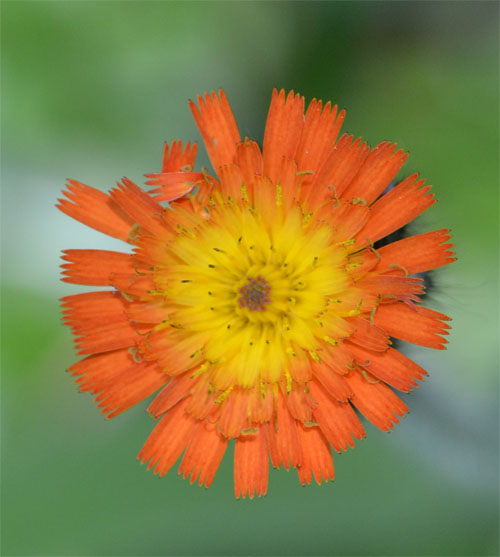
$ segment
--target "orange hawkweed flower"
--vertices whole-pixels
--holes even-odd
[[[337,140],[345,112],[313,99],[304,114],[304,97],[274,90],[267,121],[262,153],[256,141],[242,140],[224,92],[208,94],[190,106],[217,176],[193,170],[197,146],[177,141],[165,146],[161,173],[147,175],[153,192],[147,193],[126,178],[107,194],[71,179],[58,208],[86,225],[133,245],[132,254],[95,250],[66,250],[63,281],[112,288],[101,291],[67,296],[62,301],[65,323],[73,328],[79,353],[87,356],[70,368],[81,390],[94,393],[103,413],[113,417],[160,390],[147,411],[159,421],[137,457],[163,476],[183,454],[178,473],[209,487],[230,440],[235,439],[234,474],[236,497],[267,493],[269,459],[274,467],[296,468],[301,484],[334,479],[331,447],[340,453],[366,434],[355,408],[378,428],[388,432],[408,410],[392,389],[408,392],[428,373],[390,345],[392,337],[432,348],[444,349],[449,317],[420,305],[424,287],[417,274],[453,262],[448,229],[420,234],[374,249],[374,243],[405,225],[434,203],[429,187],[414,173],[384,194],[408,156],[386,140],[374,148],[346,133]]]

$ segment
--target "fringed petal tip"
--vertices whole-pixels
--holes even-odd
[[[205,144],[209,157],[213,166],[216,170],[223,165],[232,164],[235,159],[237,144],[241,141],[238,129],[226,96],[223,90],[221,89],[218,96],[214,90],[211,94],[205,93],[205,96],[198,96],[198,107],[194,101],[188,102],[201,135]]]

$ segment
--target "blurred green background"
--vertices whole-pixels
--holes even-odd
[[[2,555],[101,556],[226,555],[498,555],[498,2],[28,2],[2,1]],[[55,211],[54,204],[68,176],[104,189],[125,175],[142,183],[142,174],[159,170],[164,139],[200,139],[186,102],[205,90],[225,88],[243,134],[261,141],[271,92],[273,87],[293,88],[306,96],[333,100],[348,111],[344,129],[375,143],[390,138],[412,152],[404,174],[419,170],[433,184],[440,202],[418,221],[415,231],[452,227],[459,261],[434,275],[435,286],[426,303],[454,317],[451,341],[447,352],[407,347],[407,353],[430,371],[430,377],[417,391],[403,398],[413,411],[390,436],[368,425],[368,436],[352,451],[335,457],[336,482],[302,489],[294,472],[271,470],[269,495],[259,501],[233,499],[231,451],[227,454],[210,490],[190,486],[173,471],[160,481],[134,458],[153,425],[142,405],[111,421],[103,421],[89,395],[80,395],[65,370],[75,359],[70,334],[60,324],[57,298],[86,289],[59,283],[59,253],[66,248],[122,249],[121,245]],[[209,164],[203,151],[197,164]]]

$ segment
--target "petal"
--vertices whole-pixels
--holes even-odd
[[[234,438],[242,435],[242,430],[249,427],[248,420],[249,398],[249,390],[236,387],[230,393],[223,403],[223,407],[221,411],[219,422],[219,427],[222,434],[228,438]]]
[[[113,273],[111,276],[111,285],[113,286],[119,291],[129,296],[135,296],[141,299],[151,299],[151,293],[157,292],[157,288],[152,274],[146,274],[140,275],[134,272],[133,274],[127,273]]]
[[[273,418],[275,397],[277,394],[277,385],[262,385],[251,390],[249,401],[249,417],[250,421],[259,423],[270,422]]]
[[[255,174],[262,174],[263,170],[263,161],[259,146],[256,142],[245,138],[245,141],[238,144],[236,154],[236,162],[241,169],[244,178],[245,184],[248,188],[252,183]]]
[[[211,383],[211,378],[208,373],[204,373],[199,378],[192,390],[192,394],[186,404],[186,411],[197,419],[202,420],[209,417],[211,423],[217,423],[220,415],[220,404],[217,404],[217,399],[221,393],[216,391]],[[194,374],[198,373],[199,370],[195,370]]]
[[[190,416],[186,413],[182,404],[178,404],[167,412],[153,430],[146,442],[139,453],[137,458],[143,463],[149,460],[148,469],[155,467],[154,473],[162,476],[166,474],[180,456],[193,434],[197,422]]]
[[[294,159],[296,154],[304,124],[304,98],[290,90],[286,99],[284,89],[279,92],[274,88],[266,125],[263,146],[264,168],[264,174],[275,183],[279,180],[279,172],[281,165],[281,161],[283,157]]]
[[[109,419],[128,409],[151,395],[164,385],[168,378],[154,363],[136,362],[128,350],[121,350],[90,356],[78,362],[68,369],[73,375],[78,377],[77,382],[82,392],[87,391],[97,394],[96,401],[103,414],[107,414]]]
[[[341,402],[346,402],[352,395],[352,391],[346,378],[333,370],[329,367],[321,363],[313,362],[314,376],[329,394],[332,397]]]
[[[57,206],[62,212],[84,224],[108,235],[127,242],[131,241],[130,235],[135,221],[128,216],[110,196],[96,189],[74,180],[68,180],[67,190],[62,193],[69,199],[60,199]]]
[[[61,279],[66,282],[90,285],[99,285],[103,286],[112,284],[111,275],[116,272],[134,274],[138,263],[133,255],[124,253],[102,250],[65,250],[62,259],[68,263],[62,265],[64,277]]]
[[[179,402],[190,395],[197,381],[197,380],[190,371],[184,374],[176,377],[171,377],[168,383],[154,399],[147,409],[148,413],[154,418],[156,419],[169,410]],[[168,380],[168,375],[164,373],[165,376]]]
[[[199,130],[204,141],[211,163],[217,173],[221,166],[235,163],[236,149],[237,145],[240,141],[240,137],[238,129],[224,91],[220,89],[219,96],[213,91],[211,95],[206,92],[204,98],[198,97],[199,109],[192,100],[189,104]]]
[[[276,424],[270,427],[270,434],[274,439],[279,460],[273,461],[273,466],[280,467],[282,463],[288,471],[290,466],[295,467],[301,463],[302,458],[296,423],[288,409],[286,403],[284,396],[280,394],[277,401],[277,419]]]
[[[323,434],[331,445],[337,452],[346,451],[349,447],[354,447],[354,439],[361,439],[366,435],[363,427],[354,410],[348,402],[340,402],[331,398],[326,391],[315,381],[311,381],[309,386],[311,396],[317,404],[313,410],[314,416],[320,427]]]
[[[430,232],[409,237],[384,246],[378,250],[381,258],[379,269],[390,268],[391,264],[397,264],[403,266],[409,274],[424,272],[450,263],[456,260],[454,253],[451,249],[454,245],[448,242],[451,237],[448,229],[444,229],[436,231]]]
[[[227,447],[228,440],[219,434],[215,424],[211,424],[204,420],[197,423],[193,434],[185,452],[179,468],[179,474],[182,474],[185,480],[190,475],[190,483],[194,483],[199,475],[199,485],[208,488],[211,484]]]
[[[354,316],[349,318],[349,322],[353,324],[355,328],[354,333],[349,337],[349,341],[366,349],[382,352],[388,348],[389,340],[387,333],[380,328],[370,323],[370,321],[359,316]]]
[[[141,348],[148,360],[156,360],[162,368],[170,375],[177,375],[196,367],[204,361],[204,357],[201,350],[205,343],[204,339],[207,335],[196,334],[175,329],[168,324],[161,324],[154,329],[147,337],[147,342]]]
[[[294,382],[293,383],[290,392],[283,394],[287,404],[287,407],[293,417],[302,422],[310,422],[312,419],[312,413],[311,406],[308,401],[305,390],[306,386],[304,384],[300,385]]]
[[[336,241],[340,243],[351,240],[366,224],[370,216],[370,211],[368,207],[360,204],[356,204],[342,200],[328,202],[315,212],[318,219],[324,219],[334,227]]]
[[[367,224],[357,235],[357,239],[362,243],[373,243],[379,239],[384,237],[405,225],[435,203],[433,196],[429,191],[431,186],[422,187],[425,180],[414,181],[417,175],[412,175],[377,200],[370,208],[370,218]]]
[[[118,292],[104,291],[99,292],[91,292],[67,296],[62,298],[61,303],[64,324],[73,328],[74,333],[90,329],[104,325],[128,321],[126,314],[128,303]]]
[[[234,478],[235,494],[237,498],[243,497],[253,499],[254,495],[261,496],[267,494],[269,460],[265,433],[258,427],[256,434],[238,438],[235,443],[234,458]]]
[[[154,173],[146,174],[146,177],[150,178],[145,185],[156,186],[162,186],[149,192],[154,195],[157,201],[171,202],[178,199],[193,191],[199,182],[204,181],[204,174],[200,172],[173,172],[169,173]]]
[[[350,345],[350,349],[354,356],[359,366],[364,369],[372,375],[399,390],[405,392],[409,392],[414,387],[418,386],[416,380],[423,380],[427,373],[425,370],[397,350],[390,348],[385,353],[375,352],[356,346]]]
[[[118,293],[108,292],[96,292],[66,297],[62,299],[64,323],[72,327],[75,337],[74,342],[80,354],[87,354],[105,352],[125,348],[133,347],[141,341],[143,335],[151,329],[148,325],[133,324],[129,322],[126,312],[127,303]]]
[[[334,467],[329,444],[322,433],[319,427],[307,427],[298,421],[297,428],[303,456],[301,465],[297,467],[298,476],[302,485],[310,484],[313,476],[318,484],[334,479]]]
[[[108,351],[132,347],[141,342],[142,336],[150,330],[150,326],[130,322],[126,314],[127,302],[117,292],[92,292],[85,294],[79,294],[62,298],[63,316],[64,323],[72,327],[75,337],[74,342],[80,354],[88,354]]]
[[[168,309],[162,299],[153,301],[133,302],[127,305],[126,310],[127,315],[131,321],[142,323],[157,324],[168,319],[170,317]]]
[[[299,144],[297,148],[296,157],[299,171],[309,170],[315,174],[310,175],[309,183],[313,178],[332,149],[345,117],[345,111],[341,111],[337,116],[337,105],[331,106],[331,102],[327,102],[324,108],[321,100],[312,99],[305,114],[305,120]]]
[[[118,183],[116,188],[112,189],[110,193],[114,201],[137,223],[142,227],[151,233],[156,235],[160,238],[168,238],[166,226],[163,222],[163,217],[164,211],[163,207],[134,183],[127,178],[123,178],[122,183]]]
[[[399,424],[399,420],[397,416],[402,417],[409,411],[407,407],[389,387],[366,372],[364,376],[359,370],[355,370],[349,375],[348,380],[353,391],[353,395],[351,401],[364,416],[377,427],[388,432],[395,424]]]
[[[243,187],[245,180],[240,167],[234,164],[219,167],[218,174],[220,178],[221,191],[224,196],[235,200],[239,200],[243,198]]]
[[[194,166],[197,150],[197,144],[188,142],[183,151],[181,140],[174,140],[170,148],[167,142],[165,141],[162,164],[162,173],[168,173],[186,171],[190,171]]]
[[[450,326],[445,323],[451,319],[445,315],[424,307],[415,305],[411,306],[403,303],[396,303],[394,304],[381,304],[375,313],[374,322],[377,326],[387,331],[389,335],[408,342],[437,349],[444,349],[447,342],[441,335],[447,335]]]
[[[384,141],[372,150],[360,168],[356,176],[343,193],[343,197],[347,199],[361,198],[369,205],[385,190],[396,176],[400,169],[408,158],[408,154],[401,149],[396,152],[396,144]]]
[[[287,157],[282,157],[280,166],[277,172],[276,182],[277,188],[275,198],[272,203],[280,203],[284,211],[289,210],[299,198],[299,193],[304,177],[305,176],[298,173],[298,167],[296,162],[294,159]]]
[[[143,333],[138,327],[131,324],[127,321],[101,326],[78,334],[74,341],[79,354],[87,354],[105,352],[127,347],[133,347],[141,341],[141,335],[147,333],[147,328]]]
[[[337,143],[334,148],[330,153],[313,179],[309,187],[304,188],[303,201],[312,206],[319,206],[326,198],[331,197],[339,198],[353,179],[366,159],[369,151],[369,146],[359,138],[353,141],[354,135],[344,134]]]
[[[387,299],[399,299],[403,301],[409,301],[419,302],[420,300],[418,296],[423,294],[424,290],[424,284],[422,279],[408,276],[399,276],[392,274],[370,272],[365,276],[356,284],[366,292]]]

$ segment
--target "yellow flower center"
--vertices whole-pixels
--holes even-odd
[[[179,336],[179,346],[189,331],[190,345],[208,366],[213,366],[213,380],[215,387],[225,389],[232,386],[250,387],[263,383],[275,383],[293,374],[294,367],[301,365],[323,345],[326,338],[332,340],[342,335],[342,324],[334,303],[349,282],[346,270],[347,254],[344,246],[337,244],[333,228],[327,224],[304,217],[299,207],[295,206],[285,212],[277,205],[263,217],[256,208],[243,201],[239,203],[218,201],[188,227],[184,226],[162,252],[155,276],[159,291],[164,291],[172,322]]]

